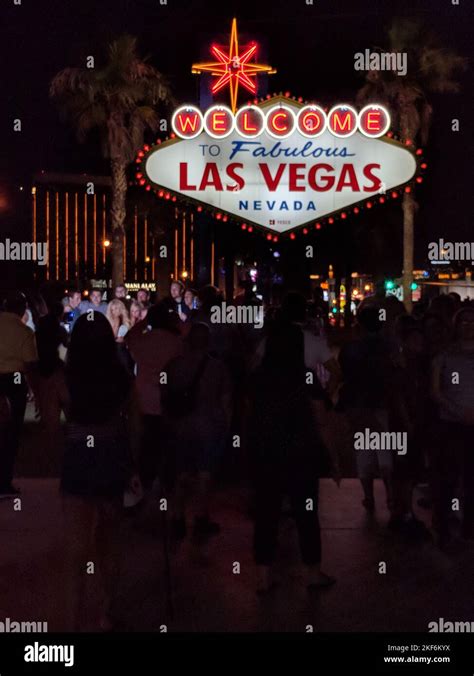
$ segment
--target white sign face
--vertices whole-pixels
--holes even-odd
[[[296,128],[287,138],[277,139],[264,131],[256,138],[247,138],[235,131],[221,140],[203,132],[191,139],[176,139],[153,147],[142,163],[142,171],[152,185],[167,189],[220,211],[266,228],[277,233],[282,233],[301,226],[402,185],[413,178],[417,167],[414,155],[401,144],[388,140],[368,138],[359,131],[345,138],[335,136],[328,131],[312,139],[302,135]],[[286,100],[284,105],[293,107],[296,115],[300,108],[294,101]]]

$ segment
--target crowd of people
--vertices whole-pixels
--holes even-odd
[[[125,286],[116,287],[108,304],[98,288],[85,295],[70,289],[64,299],[29,299],[17,292],[6,296],[0,316],[0,497],[19,495],[12,482],[28,397],[34,400],[48,448],[59,449],[61,460],[61,488],[67,525],[68,579],[73,628],[79,629],[84,565],[92,536],[97,539],[106,596],[101,627],[107,628],[112,621],[110,609],[118,576],[117,527],[127,505],[135,509],[159,496],[167,498],[167,524],[176,542],[191,536],[198,546],[219,534],[221,526],[212,515],[212,483],[224,470],[236,481],[249,482],[252,488],[248,509],[254,521],[253,548],[260,594],[273,589],[272,567],[277,554],[278,528],[286,497],[295,523],[309,588],[330,587],[336,580],[321,570],[322,549],[318,513],[318,478],[332,476],[339,485],[344,447],[352,456],[361,484],[362,506],[370,516],[375,511],[374,480],[379,476],[385,484],[390,530],[409,541],[432,538],[447,553],[458,537],[473,538],[474,532],[474,305],[452,293],[417,303],[410,315],[396,298],[368,297],[358,309],[354,325],[343,332],[331,331],[317,293],[310,303],[301,293],[289,292],[279,307],[265,307],[265,326],[214,321],[213,309],[224,301],[220,291],[209,285],[196,292],[173,280],[167,297],[153,300],[144,288],[132,300]],[[354,435],[363,431],[406,434],[405,453],[385,448],[355,450]],[[425,484],[417,507],[432,511],[432,530],[414,515],[414,487]],[[328,422],[348,431],[344,444],[336,444],[327,435]],[[250,285],[230,303],[260,305]]]

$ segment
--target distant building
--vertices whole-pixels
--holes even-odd
[[[100,279],[107,280],[111,278],[111,182],[110,177],[42,172],[34,177],[32,191],[32,242],[47,242],[49,254],[47,265],[37,269],[35,275],[39,281],[83,282]],[[124,277],[127,282],[148,282],[158,280],[160,285],[168,285],[170,278],[195,279],[194,214],[183,205],[157,199],[155,195],[146,193],[142,188],[131,185],[128,191],[124,265]]]

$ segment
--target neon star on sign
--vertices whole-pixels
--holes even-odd
[[[215,94],[228,85],[230,90],[231,107],[233,114],[236,111],[239,87],[241,85],[248,91],[255,95],[257,91],[255,76],[260,73],[274,74],[276,71],[267,65],[249,62],[255,57],[257,50],[257,44],[253,43],[239,50],[237,27],[237,20],[233,18],[229,47],[227,52],[215,45],[210,48],[217,61],[213,62],[200,63],[192,65],[192,72],[198,74],[205,72],[209,72],[218,78],[212,86],[211,92]]]

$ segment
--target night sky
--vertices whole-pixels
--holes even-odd
[[[191,64],[207,54],[207,47],[212,40],[226,39],[233,15],[237,16],[242,37],[256,38],[264,47],[264,58],[279,71],[271,80],[270,91],[289,91],[306,99],[328,103],[352,99],[363,81],[363,74],[354,71],[354,53],[386,44],[385,31],[395,16],[411,16],[420,18],[428,30],[435,31],[443,44],[469,59],[472,55],[473,3],[463,0],[456,6],[449,0],[364,0],[314,0],[312,7],[303,0],[238,2],[234,0],[220,3],[169,0],[165,6],[158,0],[25,0],[18,6],[11,0],[2,0],[0,11],[2,82],[0,182],[0,216],[4,216],[0,231],[3,238],[14,227],[26,231],[29,226],[18,201],[27,198],[33,175],[40,170],[73,172],[107,173],[107,165],[100,158],[99,147],[93,136],[82,146],[77,143],[73,131],[61,120],[53,103],[48,98],[49,83],[54,74],[66,66],[82,66],[88,55],[93,55],[100,67],[107,42],[123,33],[137,35],[141,55],[149,55],[151,63],[168,77],[177,100],[185,102],[197,99],[197,78],[191,74]],[[461,94],[430,97],[434,108],[434,121],[427,155],[430,167],[426,183],[419,195],[421,207],[417,215],[416,256],[418,265],[425,259],[427,242],[442,236],[462,240],[472,239],[472,174],[468,149],[473,147],[472,120],[472,62],[461,78]],[[391,206],[377,209],[372,226],[383,218],[393,224],[393,261],[386,259],[389,266],[399,259],[401,236],[401,211]],[[461,132],[451,132],[451,118],[460,119]],[[21,117],[23,129],[21,133],[13,132],[13,121]],[[327,247],[338,236],[326,235]],[[19,185],[25,186],[24,193],[19,193]]]

